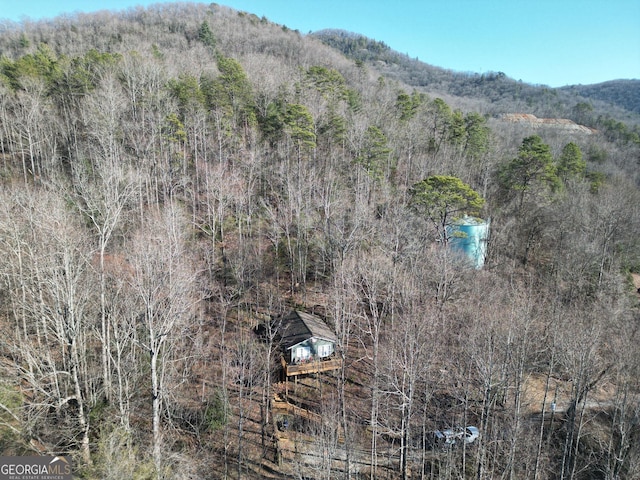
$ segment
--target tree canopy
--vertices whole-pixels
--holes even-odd
[[[557,168],[554,162],[549,145],[544,143],[541,137],[537,135],[525,137],[519,149],[517,157],[503,165],[499,173],[500,179],[507,189],[518,193],[520,208],[522,208],[526,195],[537,187],[541,187],[554,191],[559,187],[559,179],[557,175]]]
[[[414,210],[429,220],[434,226],[441,241],[445,244],[447,243],[447,227],[451,225],[455,219],[465,215],[479,215],[485,201],[477,192],[457,177],[436,175],[427,178],[416,184],[411,188],[411,204]]]
[[[557,163],[557,169],[558,175],[562,178],[582,176],[586,171],[586,163],[583,158],[582,152],[579,146],[573,142],[568,142],[563,148]]]

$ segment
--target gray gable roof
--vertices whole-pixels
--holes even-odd
[[[322,320],[318,317],[307,313],[294,310],[282,318],[278,329],[282,347],[287,349],[313,337],[336,343],[337,339],[335,335]]]

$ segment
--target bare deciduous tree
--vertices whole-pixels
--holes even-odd
[[[139,346],[148,353],[152,402],[153,457],[157,471],[161,471],[163,464],[163,440],[162,415],[172,386],[167,380],[171,362],[179,358],[182,354],[177,347],[193,319],[198,300],[197,285],[197,274],[185,250],[188,227],[180,208],[174,204],[169,204],[160,218],[150,215],[148,222],[136,234],[130,250],[129,260],[133,273],[130,283],[130,288],[137,298],[139,324],[143,332],[139,337]]]

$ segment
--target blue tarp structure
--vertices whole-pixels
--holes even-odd
[[[448,244],[453,251],[459,252],[468,258],[474,268],[481,269],[484,265],[486,255],[490,221],[487,221],[474,217],[465,216],[456,222],[449,228],[448,235]]]

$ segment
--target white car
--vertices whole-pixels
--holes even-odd
[[[434,432],[436,439],[443,442],[446,445],[451,445],[455,444],[457,440],[462,440],[466,443],[473,443],[479,436],[479,430],[474,426],[468,426],[464,428],[460,427],[447,429],[442,431],[438,430]]]

